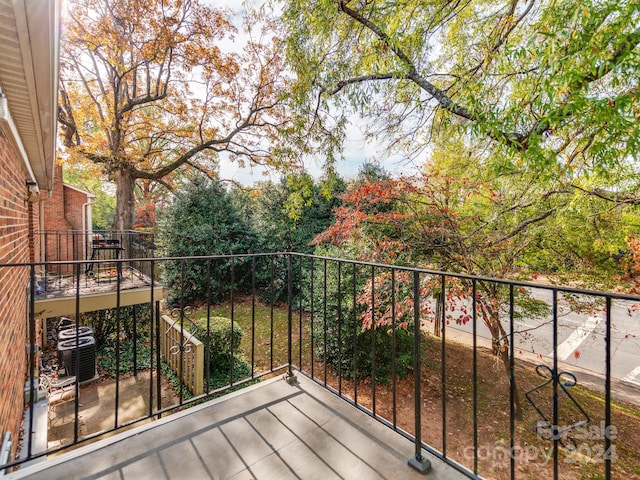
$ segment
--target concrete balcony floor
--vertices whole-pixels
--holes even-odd
[[[426,476],[407,465],[407,461],[415,451],[411,442],[302,375],[298,375],[298,385],[290,385],[281,378],[275,378],[131,430],[106,438],[7,475],[9,479],[192,479],[226,479],[239,480],[262,479],[320,479],[459,479],[467,478],[443,462],[427,455],[432,464],[432,471]]]
[[[51,318],[70,315],[101,310],[150,302],[152,286],[149,277],[130,267],[124,267],[119,278],[115,269],[111,268],[104,272],[98,272],[91,277],[84,272],[78,278],[73,276],[53,275],[39,280],[39,284],[45,290],[35,295],[35,310],[40,318]],[[158,300],[164,299],[165,291],[161,284],[155,283],[153,287],[153,299]]]

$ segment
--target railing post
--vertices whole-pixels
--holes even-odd
[[[210,349],[211,341],[211,300],[212,296],[211,287],[211,278],[212,274],[211,259],[209,258],[206,263],[206,291],[207,305],[206,316],[207,320],[206,325],[206,335],[204,357],[204,378],[206,379],[205,384],[205,393],[209,395],[211,373],[210,369],[211,361],[211,353]],[[233,328],[231,334],[232,338],[231,342],[233,343]]]
[[[298,264],[299,268],[297,289],[298,295],[298,306],[299,310],[298,315],[298,332],[299,338],[298,345],[299,357],[298,366],[301,371],[303,368],[303,297],[302,293],[303,285],[303,257],[298,257]]]
[[[315,378],[314,375],[315,371],[314,367],[315,343],[315,335],[314,314],[315,316],[314,277],[315,273],[314,266],[314,257],[310,257],[310,333],[310,351],[311,373],[311,379]]]
[[[431,462],[422,456],[421,423],[421,370],[420,347],[420,327],[419,272],[414,271],[413,286],[413,302],[414,324],[414,397],[415,433],[415,455],[408,460],[408,464],[415,469],[424,474],[430,471],[431,467]]]
[[[181,259],[180,264],[180,293],[179,316],[180,325],[179,356],[179,365],[178,369],[179,385],[179,405],[183,404],[183,400],[184,370],[183,372],[184,364],[183,346],[184,342],[184,313],[185,307],[184,294],[184,290],[186,282],[185,278],[186,274],[185,259]]]
[[[476,279],[473,279],[472,284],[472,332],[473,336],[472,357],[473,378],[472,382],[473,388],[473,472],[476,476],[478,473],[478,391],[477,381],[478,377],[477,358],[477,284]]]
[[[254,378],[255,374],[255,331],[256,309],[256,257],[252,255],[251,280],[251,350],[251,378]],[[210,344],[208,340],[207,345]],[[209,303],[209,309],[210,307],[210,301]]]
[[[293,272],[292,265],[292,258],[291,254],[287,254],[287,275],[288,277],[287,281],[288,325],[288,370],[284,377],[287,382],[292,385],[297,382],[296,376],[293,374],[292,365],[292,318],[293,284],[292,276]]]
[[[446,292],[447,284],[445,275],[441,275],[441,290],[440,333],[441,355],[441,398],[442,442],[442,454],[445,459],[447,455],[447,387],[446,383],[447,379],[446,372]]]
[[[117,270],[116,289],[116,370],[115,395],[114,429],[118,428],[119,403],[120,399],[120,375],[121,353],[121,343],[120,338],[122,322],[121,299],[122,263],[118,262],[116,265]]]
[[[229,385],[232,386],[234,385],[234,359],[235,355],[234,346],[234,338],[235,316],[235,300],[234,295],[235,273],[235,257],[231,257],[231,262],[230,272],[231,276],[230,297],[230,308],[231,328],[230,357],[230,370]]]
[[[274,314],[275,302],[274,275],[275,275],[274,271],[275,267],[274,262],[275,262],[273,254],[270,258],[270,293],[269,297],[270,301],[270,337],[269,341],[270,349],[270,371],[273,371],[274,367],[274,363],[273,359],[274,353]]]
[[[396,360],[397,355],[396,316],[396,292],[395,269],[391,268],[391,301],[392,323],[392,401],[393,405],[392,410],[392,419],[393,429],[397,428],[397,358]]]
[[[154,333],[155,314],[154,316],[154,294],[155,286],[154,269],[153,260],[150,263],[150,286],[151,284],[150,294],[149,313],[150,317],[149,326],[150,330],[149,339],[150,354],[149,365],[149,396],[148,403],[149,405],[148,416],[151,417],[153,413],[153,403],[154,369],[153,371],[154,363],[154,344],[155,338],[159,335],[159,331]],[[159,350],[156,350],[155,355],[160,355]],[[160,377],[160,371],[155,373]],[[160,392],[158,391],[157,395],[159,396]]]
[[[325,359],[327,358],[327,294],[327,260],[326,257],[323,261],[323,319],[323,351],[322,358]],[[323,382],[325,387],[327,387],[328,361],[323,361]]]
[[[371,297],[371,327],[370,329],[371,335],[371,395],[372,413],[375,418],[376,415],[376,379],[377,375],[376,366],[376,325],[375,306],[376,308],[375,299],[375,268],[372,264],[371,269],[371,291],[370,289]]]
[[[161,341],[164,337],[161,332],[160,321],[161,312],[160,311],[160,300],[155,300],[155,318],[157,335],[156,336],[156,366],[155,364],[156,372],[156,386],[157,396],[156,394],[157,409],[159,412],[162,408],[162,386],[161,363]],[[157,418],[161,418],[161,414],[159,414]]]
[[[553,368],[552,372],[553,378],[552,427],[553,437],[553,479],[556,480],[559,478],[559,466],[558,462],[559,458],[559,448],[558,423],[558,348],[558,290],[553,288],[552,295],[553,302],[552,309],[552,313],[553,329],[552,333],[553,339]]]
[[[605,431],[604,435],[605,439],[605,451],[604,455],[605,467],[605,479],[610,480],[612,477],[612,460],[615,456],[612,450],[610,430],[611,432],[611,403],[612,399],[611,392],[611,342],[612,300],[610,296],[606,296],[605,329]]]
[[[515,407],[516,395],[515,386],[516,388],[515,371],[515,339],[514,322],[515,324],[514,288],[514,284],[509,284],[509,354],[510,406],[510,456],[510,479],[516,479],[515,430],[515,417],[516,411]]]
[[[35,310],[35,284],[36,280],[35,271],[35,265],[31,264],[30,268],[29,301],[29,351],[28,355],[29,367],[28,382],[29,380],[29,409],[28,413],[29,419],[28,423],[29,427],[27,443],[27,458],[31,458],[33,451],[33,439],[35,430],[34,425],[34,414],[35,404],[37,400],[37,391],[39,379],[35,378],[36,374],[35,369],[36,345]]]
[[[71,266],[75,275],[75,321],[76,330],[75,343],[75,348],[72,352],[72,360],[75,354],[76,363],[73,375],[76,376],[75,389],[74,414],[74,444],[78,442],[79,434],[79,414],[80,382],[79,339],[80,304],[80,285],[81,263],[71,264]],[[73,366],[73,361],[71,363]]]
[[[337,266],[337,309],[338,333],[337,331],[338,339],[338,392],[341,397],[342,393],[342,325],[342,300],[341,281],[342,262],[338,261]]]
[[[354,333],[353,331],[353,364],[354,380],[353,384],[354,392],[354,403],[358,406],[358,383],[357,379],[358,373],[358,364],[357,360],[358,348],[358,336],[359,328],[357,302],[357,274],[358,272],[357,263],[353,262],[352,294],[353,316]]]

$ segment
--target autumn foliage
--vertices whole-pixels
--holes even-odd
[[[101,166],[105,176],[116,183],[116,228],[123,231],[132,228],[136,209],[135,189],[142,182],[151,182],[170,190],[176,188],[187,173],[216,177],[222,152],[230,160],[242,163],[274,164],[282,160],[276,160],[274,140],[289,127],[283,100],[288,81],[288,77],[278,45],[276,28],[266,20],[262,24],[249,17],[246,22],[252,25],[251,35],[240,53],[229,47],[238,31],[228,18],[229,12],[211,7],[196,0],[72,0],[67,3],[65,37],[62,45],[59,120],[63,144],[71,161],[89,161]]]
[[[336,222],[313,241],[318,245],[331,244],[356,253],[357,259],[441,271],[497,276],[504,276],[514,271],[518,254],[531,247],[532,229],[554,211],[542,202],[524,202],[518,197],[507,200],[499,191],[480,181],[450,177],[436,172],[410,178],[404,177],[357,183],[342,196],[342,204],[336,211]],[[371,330],[391,335],[404,331],[414,332],[415,317],[420,319],[420,328],[440,335],[447,324],[468,324],[473,318],[473,299],[477,318],[491,331],[493,351],[508,372],[510,340],[500,320],[505,297],[509,293],[498,283],[487,281],[472,282],[462,277],[425,272],[416,273],[410,270],[373,268],[357,292],[359,329],[363,334]],[[535,302],[528,301],[526,292],[515,292],[518,298],[513,308],[520,314],[537,315]],[[520,413],[519,400],[515,399],[516,409]]]

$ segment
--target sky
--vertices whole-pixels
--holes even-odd
[[[348,129],[347,140],[344,146],[343,159],[337,161],[335,168],[339,175],[347,180],[355,177],[363,164],[367,162],[379,161],[381,165],[393,175],[397,175],[408,172],[413,167],[405,162],[401,156],[394,156],[383,160],[376,157],[376,153],[382,151],[383,147],[378,143],[365,141],[364,136],[357,125],[353,124]],[[220,174],[222,178],[232,180],[248,186],[256,182],[270,179],[276,181],[280,176],[279,172],[270,172],[260,167],[240,167],[235,163],[223,158],[220,164]],[[304,158],[304,166],[306,171],[316,178],[322,174],[323,158]]]
[[[364,124],[355,115],[347,129],[347,140],[344,146],[343,159],[338,161],[335,166],[336,170],[343,178],[348,179],[355,177],[361,165],[367,162],[377,161],[392,174],[397,175],[405,173],[413,167],[404,162],[401,156],[394,156],[390,158],[377,158],[377,154],[385,149],[377,142],[365,141],[362,131]],[[223,158],[220,165],[220,173],[222,178],[236,181],[244,185],[250,185],[257,181],[262,181],[268,179],[277,180],[280,174],[276,172],[270,172],[260,167],[240,167],[227,159]],[[243,6],[241,0],[204,0],[210,5],[220,8],[227,8],[235,13],[233,18],[240,32],[236,38],[236,43],[242,42],[241,26]],[[305,169],[313,176],[318,177],[322,174],[323,158],[304,158]],[[264,0],[247,0],[252,6],[259,6]],[[228,45],[227,48],[234,49],[238,46]]]

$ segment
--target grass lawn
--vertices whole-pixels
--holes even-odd
[[[257,303],[253,305],[249,300],[234,304],[233,311],[230,305],[217,305],[211,307],[211,316],[221,316],[233,319],[234,324],[240,327],[243,334],[241,344],[241,351],[246,361],[254,364],[254,375],[288,363],[288,312],[286,307],[274,307]],[[310,341],[307,329],[301,323],[299,312],[292,312],[292,356],[294,364],[300,364],[300,338],[302,338],[303,360],[309,357]],[[206,308],[196,310],[193,315],[195,319],[206,318],[207,312]]]

